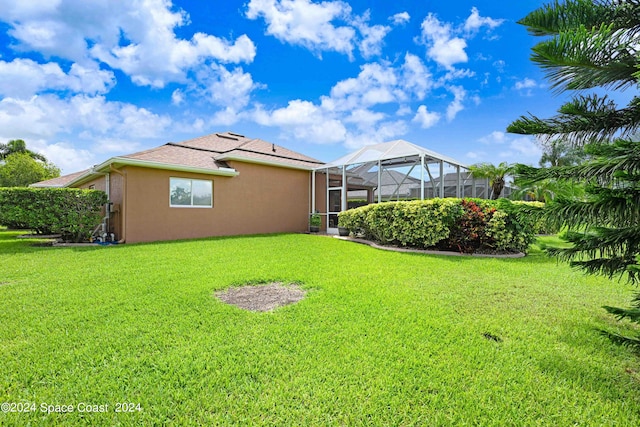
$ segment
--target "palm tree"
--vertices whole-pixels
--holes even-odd
[[[548,221],[569,228],[565,238],[574,245],[568,249],[552,249],[548,251],[590,274],[601,274],[610,278],[624,276],[634,283],[640,282],[640,174],[640,143],[635,136],[640,128],[640,97],[635,96],[626,107],[620,108],[606,95],[580,95],[562,106],[555,117],[543,119],[530,115],[521,117],[508,127],[508,132],[538,136],[544,141],[560,139],[585,150],[590,159],[576,166],[561,166],[539,169],[517,165],[517,175],[531,181],[555,180],[588,185],[582,198],[559,198],[546,205],[543,212]],[[550,37],[534,47],[531,59],[541,66],[557,91],[599,88],[606,90],[637,89],[640,82],[638,42],[640,35],[640,0],[567,0],[563,3],[555,2],[534,11],[520,21],[532,35]],[[640,294],[637,294],[630,309],[605,307],[610,313],[640,324]],[[614,341],[640,349],[640,338],[607,333]]]
[[[569,198],[576,199],[584,196],[584,186],[564,181],[560,181],[553,179],[537,180],[533,182],[522,181],[518,176],[513,183],[518,189],[511,194],[512,199],[518,200],[526,198],[529,200],[549,203],[557,198]]]
[[[540,145],[543,151],[539,164],[542,167],[550,167],[574,165],[584,160],[584,152],[576,147],[572,147],[571,144],[563,140],[557,139],[553,139],[553,140],[541,142]]]
[[[5,160],[9,155],[17,153],[24,153],[28,154],[31,158],[45,162],[47,161],[46,157],[40,154],[27,149],[25,141],[21,139],[14,140],[10,140],[7,144],[0,143],[0,160]]]
[[[492,199],[498,199],[500,196],[506,184],[505,178],[512,170],[513,166],[505,162],[503,162],[496,166],[490,163],[482,163],[470,166],[469,169],[474,178],[485,178],[489,180],[489,184],[492,190]]]

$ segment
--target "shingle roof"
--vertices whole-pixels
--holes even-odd
[[[30,185],[30,187],[63,187],[70,182],[88,172],[90,170],[86,169],[85,170],[47,180],[35,183]]]
[[[214,160],[214,153],[191,149],[171,144],[166,144],[159,147],[118,157],[119,158],[139,160],[150,162],[154,162],[198,168],[211,169],[216,170],[227,166]]]
[[[240,160],[253,161],[278,165],[307,168],[311,169],[322,164],[320,161],[280,146],[258,139],[251,139],[235,133],[227,132],[213,134],[177,143],[169,143],[156,148],[119,157],[125,158],[204,168],[218,169],[222,167],[227,167],[224,160]]]
[[[324,163],[318,160],[286,148],[260,139],[253,139],[234,133],[227,132],[213,134],[181,142],[175,145],[195,148],[210,151],[216,153],[215,158],[219,160],[234,159],[241,159],[257,161],[297,167],[310,168],[316,167]]]
[[[205,173],[209,171],[220,174],[237,174],[234,170],[229,168],[226,162],[231,160],[253,162],[283,167],[298,168],[311,170],[323,164],[322,162],[302,154],[260,139],[253,139],[230,132],[207,135],[177,143],[168,143],[158,147],[126,155],[114,157],[99,165],[89,170],[85,170],[50,180],[33,184],[34,187],[62,187],[89,179],[98,170],[106,169],[112,164],[139,164],[147,167],[151,167],[184,170],[194,169]]]

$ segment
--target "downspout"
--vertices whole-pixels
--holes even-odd
[[[311,181],[311,214],[314,214],[316,210],[316,173],[315,168],[312,172]]]
[[[108,234],[111,220],[111,215],[110,208],[111,204],[110,195],[110,173],[106,171],[105,176],[105,192],[107,196],[107,203],[105,211],[106,224],[105,229],[105,234]]]
[[[123,195],[121,209],[121,215],[122,217],[121,222],[122,228],[121,232],[123,237],[116,243],[120,244],[125,243],[126,239],[126,211],[127,189],[127,179],[126,172],[127,171],[123,172],[117,169],[110,163],[110,170],[113,172],[122,176],[123,182]]]

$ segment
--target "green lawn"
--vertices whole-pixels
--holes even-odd
[[[393,253],[335,239],[309,235],[260,236],[90,248],[46,248],[15,240],[12,232],[0,232],[0,402],[35,403],[36,413],[0,413],[0,425],[344,425],[606,425],[635,426],[640,424],[640,360],[627,349],[613,345],[598,333],[599,328],[624,328],[602,309],[601,305],[628,306],[634,289],[629,285],[582,275],[534,250],[526,259],[494,259]],[[247,312],[218,302],[213,293],[230,285],[273,280],[300,283],[309,293],[302,302],[266,313]],[[51,413],[41,413],[41,405],[76,405],[83,403],[108,406],[106,413]],[[118,402],[139,403],[141,411],[115,413]]]

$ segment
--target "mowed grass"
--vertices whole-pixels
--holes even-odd
[[[621,325],[601,309],[601,305],[628,306],[634,288],[629,285],[583,275],[535,250],[522,260],[435,256],[388,252],[330,238],[310,235],[258,236],[91,248],[43,248],[13,239],[17,233],[1,232],[0,241],[0,402],[29,402],[37,404],[35,413],[0,413],[0,425],[285,425],[298,426],[351,425],[605,425],[634,426],[640,424],[640,361],[629,350],[613,345],[597,332],[601,327],[631,333],[632,326]],[[301,302],[266,313],[248,312],[219,302],[213,292],[233,285],[268,281],[298,282],[309,294]],[[43,413],[40,405],[75,405],[73,413]],[[104,413],[78,413],[78,403],[109,406]],[[119,402],[139,403],[141,411],[115,413]]]

